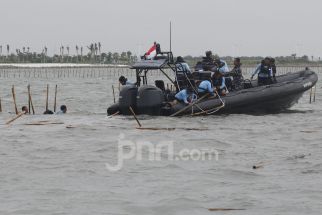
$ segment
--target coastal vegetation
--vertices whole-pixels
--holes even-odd
[[[85,64],[119,64],[130,65],[137,61],[139,57],[135,55],[131,51],[113,52],[106,52],[102,51],[102,46],[100,42],[96,42],[86,46],[77,45],[73,46],[65,45],[67,46],[61,45],[59,49],[59,53],[55,53],[51,55],[48,54],[48,49],[46,46],[39,52],[35,51],[27,46],[12,50],[11,46],[9,44],[3,45],[0,44],[0,63],[4,64],[9,63],[62,63]],[[288,56],[281,56],[275,57],[277,64],[282,65],[321,65],[322,62],[320,57],[308,56],[309,55],[297,56],[295,53]],[[254,65],[259,63],[266,56],[240,56],[243,65]],[[195,65],[197,62],[202,60],[202,56],[193,56],[189,55],[184,57],[185,61],[191,66]],[[224,60],[229,64],[232,64],[234,57],[228,56],[220,56]]]

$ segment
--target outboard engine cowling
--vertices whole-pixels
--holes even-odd
[[[132,86],[126,85],[127,86],[123,86],[120,92],[119,97],[119,109],[122,115],[131,115],[131,113],[129,109],[129,107],[132,107],[134,111],[136,111],[136,107],[137,99],[138,89],[136,86]]]
[[[154,115],[156,115],[154,116],[160,115],[162,102],[164,102],[164,96],[162,91],[158,88],[153,86],[145,85],[141,87],[140,87],[138,92],[137,101],[137,110],[139,114]]]

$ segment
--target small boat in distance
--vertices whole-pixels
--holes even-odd
[[[202,98],[189,105],[179,103],[173,106],[165,105],[178,92],[181,80],[191,83],[204,80],[210,78],[212,72],[204,72],[197,71],[193,72],[191,77],[183,76],[178,72],[174,62],[172,52],[165,52],[151,60],[142,59],[131,67],[136,73],[137,82],[135,86],[123,86],[119,95],[119,102],[110,106],[107,110],[107,115],[112,115],[118,112],[123,115],[130,115],[130,107],[138,114],[161,116],[207,115],[217,114],[244,113],[258,113],[262,114],[269,113],[276,113],[288,109],[298,102],[304,92],[312,88],[318,82],[318,77],[316,73],[307,68],[305,70],[278,76],[276,76],[276,82],[270,85],[258,86],[257,81],[245,81],[242,88],[231,92],[224,96],[220,96],[208,98]],[[162,72],[169,81],[177,88],[173,90],[166,89],[163,80],[155,80],[155,85],[148,85],[147,74],[153,70],[158,70]],[[165,71],[170,69],[173,73],[174,78],[170,77]]]

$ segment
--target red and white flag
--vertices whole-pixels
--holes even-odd
[[[156,49],[156,44],[154,44],[148,51],[145,55],[146,59],[153,59],[156,55],[157,54]]]

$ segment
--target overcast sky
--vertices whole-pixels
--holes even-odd
[[[220,0],[165,0],[159,1],[149,0],[35,0],[0,0],[0,45],[10,44],[13,50],[26,46],[31,47],[31,51],[40,51],[46,45],[50,53],[59,53],[59,45],[69,45],[74,52],[76,44],[85,46],[95,41],[101,42],[104,51],[119,51],[130,50],[134,52],[144,52],[155,41],[160,42],[163,50],[169,49],[169,21],[173,22],[173,50],[175,55],[188,55],[201,56],[208,49],[220,55],[231,55],[235,56],[244,55],[252,56],[257,55],[268,55],[272,56],[289,55],[296,52],[301,55],[305,54],[322,57],[322,0],[316,0]]]

